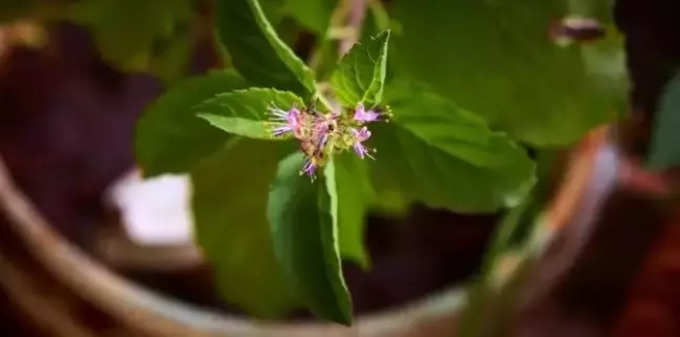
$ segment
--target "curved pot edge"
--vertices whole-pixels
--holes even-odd
[[[430,323],[444,320],[455,321],[456,313],[465,300],[463,290],[455,287],[397,309],[361,317],[353,327],[347,328],[335,324],[313,323],[285,324],[242,319],[223,315],[217,312],[175,301],[124,279],[95,261],[69,242],[53,229],[28,198],[15,186],[5,165],[0,158],[0,204],[10,221],[12,228],[25,242],[36,257],[60,280],[83,297],[127,324],[153,335],[168,336],[218,336],[222,335],[241,336],[332,336],[355,335],[368,336],[407,335],[410,327],[422,330]],[[598,149],[606,144],[607,128],[599,128],[585,137],[570,160],[565,178],[547,212],[545,227],[552,231],[561,231],[573,219],[577,209],[581,207],[591,179],[598,154]]]

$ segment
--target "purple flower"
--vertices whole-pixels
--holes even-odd
[[[361,143],[371,137],[371,132],[365,126],[359,130],[352,128],[351,131],[354,137],[354,141],[353,148],[356,154],[362,159],[363,159],[367,156],[372,159],[375,158],[369,153],[375,150],[371,150]]]
[[[329,125],[326,121],[320,120],[314,127],[313,137],[317,140],[315,142],[318,152],[321,152],[328,141],[329,133],[330,130]]]
[[[302,169],[302,173],[306,174],[308,176],[313,179],[315,177],[315,173],[317,168],[317,166],[313,161],[309,160],[306,160],[304,164]]]
[[[376,121],[380,119],[381,115],[380,113],[373,110],[366,110],[363,104],[359,104],[355,109],[354,117],[353,117],[355,121],[357,121],[361,123],[372,122]]]
[[[366,109],[363,104],[359,104],[353,109],[354,113],[352,117],[352,109],[342,110],[338,109],[328,112],[322,112],[311,109],[302,108],[298,109],[294,106],[287,110],[279,108],[272,102],[268,108],[270,118],[268,123],[271,127],[272,135],[276,137],[291,135],[299,142],[301,151],[305,154],[305,161],[300,170],[300,174],[308,176],[315,181],[317,171],[335,154],[352,149],[361,159],[368,157],[374,159],[372,155],[376,150],[366,146],[363,143],[371,137],[371,131],[363,124],[382,120],[386,120],[390,115],[389,109],[382,111],[375,109]]]
[[[271,120],[274,126],[275,126],[272,132],[275,137],[279,137],[288,133],[291,133],[297,136],[301,127],[301,114],[300,110],[294,107],[287,111],[281,109],[275,106],[268,108],[272,116]]]

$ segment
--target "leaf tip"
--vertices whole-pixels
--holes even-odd
[[[353,322],[353,318],[351,313],[346,314],[348,315],[344,315],[342,319],[337,322],[345,326],[349,327],[351,326]]]
[[[386,42],[390,39],[391,35],[391,29],[388,29],[384,30],[372,37],[373,40],[377,40],[384,39]]]

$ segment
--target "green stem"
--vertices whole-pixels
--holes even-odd
[[[344,56],[359,39],[360,34],[366,12],[367,4],[367,0],[345,0],[349,8],[348,10],[345,25],[353,29],[353,34],[341,40],[339,44],[339,55]]]
[[[344,55],[358,40],[365,15],[368,0],[340,0],[333,12],[330,19],[330,24],[321,41],[312,53],[309,62],[310,66],[318,73],[321,67],[329,61],[323,59],[330,53],[324,52],[327,48],[331,48],[333,41],[338,40],[338,53],[335,57]],[[318,101],[326,111],[333,111],[333,106],[324,95],[325,90],[321,89],[322,84],[317,86],[316,92],[314,93],[313,100]]]
[[[319,85],[317,85],[317,89],[313,97],[313,101],[317,101],[320,102],[324,109],[324,110],[329,112],[333,111],[332,105],[330,103],[327,98],[323,95],[321,89],[320,91]]]
[[[368,5],[370,10],[373,15],[376,25],[380,31],[386,30],[390,28],[390,19],[388,14],[381,0],[368,0]]]

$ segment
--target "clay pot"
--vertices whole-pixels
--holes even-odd
[[[125,326],[126,335],[163,336],[259,336],[315,337],[352,336],[386,336],[395,337],[418,336],[451,336],[457,326],[456,321],[465,299],[465,293],[460,286],[393,310],[359,317],[351,328],[323,322],[303,323],[269,322],[238,318],[166,297],[118,275],[87,255],[64,237],[55,231],[27,197],[15,185],[0,160],[0,206],[10,224],[10,230],[39,264],[59,283],[100,312]],[[533,284],[522,302],[527,305],[545,295],[573,262],[592,231],[593,216],[616,182],[619,157],[616,150],[610,142],[607,128],[601,128],[588,134],[571,153],[561,182],[545,212],[540,231],[546,247],[537,262],[542,271],[530,280]],[[73,337],[102,335],[82,327],[78,319],[61,308],[58,301],[40,295],[31,285],[38,281],[0,254],[1,285],[6,289],[9,296],[32,312],[34,318],[57,335]]]

